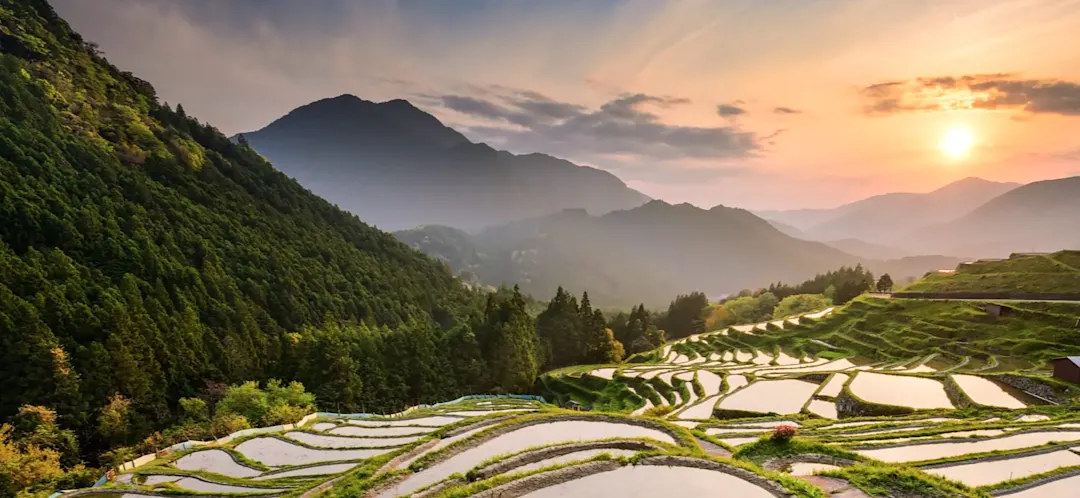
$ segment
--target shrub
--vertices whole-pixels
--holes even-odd
[[[672,412],[674,408],[670,405],[661,405],[650,408],[643,413],[644,416],[657,417],[662,417]]]
[[[196,421],[203,421],[209,419],[209,413],[206,402],[199,398],[180,398],[179,404],[184,414],[185,419]]]
[[[781,442],[787,442],[797,435],[798,429],[795,425],[782,424],[774,428],[770,438],[771,440]]]
[[[216,416],[211,425],[212,431],[216,437],[222,437],[237,431],[250,428],[247,418],[241,415],[230,413],[224,413]]]
[[[277,405],[271,407],[265,418],[265,425],[278,425],[295,423],[308,414],[308,410],[297,406],[289,405]]]

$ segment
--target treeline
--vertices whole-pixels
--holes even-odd
[[[755,291],[745,290],[739,293],[738,297],[755,296],[768,292],[781,300],[789,296],[800,294],[821,294],[836,304],[845,304],[860,295],[871,290],[875,287],[874,275],[859,264],[854,267],[845,267],[817,275],[813,278],[793,286],[778,282],[770,284],[768,288]]]

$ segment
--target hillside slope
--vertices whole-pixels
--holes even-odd
[[[229,383],[274,377],[303,380],[325,402],[376,410],[437,397],[457,396],[454,376],[441,371],[437,385],[419,373],[409,379],[383,373],[383,341],[401,340],[413,345],[388,348],[387,363],[399,353],[418,363],[445,361],[444,349],[423,341],[442,341],[439,325],[448,328],[474,299],[442,265],[317,197],[279,172],[249,147],[234,144],[212,127],[160,104],[151,85],[110,65],[42,0],[0,1],[0,230],[0,402],[0,420],[7,420],[23,403],[55,407],[63,423],[97,448],[131,443],[177,416],[176,398],[199,394],[208,381]],[[124,433],[96,435],[97,413],[115,394],[131,403]],[[358,324],[342,335],[338,324]]]
[[[1007,259],[979,260],[959,265],[954,272],[935,272],[904,288],[902,292],[932,293],[999,294],[1072,294],[1080,297],[1080,251],[1073,250],[1047,254],[1013,254]]]
[[[242,134],[248,143],[283,171],[318,194],[384,229],[404,229],[426,224],[437,224],[472,229],[553,213],[566,208],[583,208],[594,214],[635,207],[649,200],[645,195],[631,189],[612,174],[542,154],[517,155],[472,142],[431,115],[400,99],[376,104],[351,95],[343,95],[302,106],[257,131]]]
[[[1031,183],[1011,191],[994,199],[963,217],[951,222],[914,231],[906,237],[906,247],[916,250],[968,255],[976,257],[1005,257],[1014,252],[1047,252],[1080,248],[1080,176]]]

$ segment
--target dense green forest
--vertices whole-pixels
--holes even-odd
[[[28,406],[55,414],[39,426],[66,432],[59,459],[70,470],[79,460],[95,465],[113,462],[98,458],[106,449],[138,444],[155,430],[182,422],[186,414],[180,399],[213,399],[222,386],[274,379],[303,382],[323,406],[342,410],[393,411],[409,405],[495,389],[527,391],[537,370],[516,368],[535,358],[535,336],[526,298],[510,290],[486,297],[467,290],[440,264],[317,197],[277,171],[246,145],[233,143],[213,128],[158,100],[151,85],[108,64],[93,45],[82,40],[43,0],[0,1],[0,270],[0,420],[14,421]],[[29,436],[37,430],[4,432],[4,443],[15,451],[46,450]]]

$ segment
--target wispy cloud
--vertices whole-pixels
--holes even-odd
[[[534,91],[503,89],[497,93],[488,92],[482,96],[442,95],[438,102],[444,108],[489,122],[485,124],[470,127],[470,131],[512,149],[523,150],[551,150],[570,155],[628,154],[655,159],[696,158],[739,158],[753,156],[762,147],[758,135],[732,124],[713,127],[684,126],[664,123],[653,109],[661,109],[692,104],[688,99],[639,93],[621,95],[595,108],[554,100]]]
[[[949,76],[922,78],[905,81],[893,81],[874,84],[862,89],[863,96],[869,101],[864,110],[870,114],[888,114],[900,112],[977,109],[996,110],[1021,110],[1031,113],[1045,113],[1067,115],[1080,115],[1080,83],[1050,79],[1021,79],[1009,73],[967,75],[956,77]]]
[[[723,117],[736,117],[747,113],[747,110],[743,108],[736,105],[730,104],[721,104],[717,106],[717,114]]]
[[[804,111],[789,107],[780,106],[773,108],[773,112],[777,114],[783,114],[787,115],[794,114],[800,114]]]

